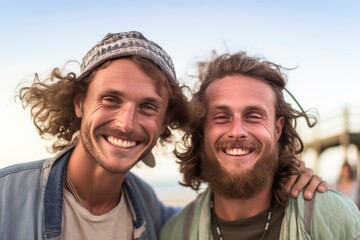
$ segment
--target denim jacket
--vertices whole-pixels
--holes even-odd
[[[72,151],[72,145],[53,159],[44,160],[14,165],[0,170],[0,239],[4,240],[39,239],[60,239],[62,227],[62,210],[63,200],[64,178],[68,160]],[[164,206],[157,198],[152,188],[146,183],[132,173],[129,172],[124,182],[124,189],[127,197],[131,205],[131,210],[133,214],[134,239],[158,239],[158,235],[161,228],[165,221],[175,213],[178,209]]]

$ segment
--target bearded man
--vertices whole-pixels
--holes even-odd
[[[184,178],[184,185],[199,191],[202,182],[208,183],[208,188],[193,202],[167,222],[161,232],[161,239],[202,239],[219,239],[223,240],[238,239],[360,239],[360,215],[354,203],[346,196],[330,190],[324,193],[317,193],[312,201],[305,201],[302,194],[296,199],[291,198],[286,188],[290,176],[298,173],[300,169],[298,155],[303,149],[303,143],[295,129],[297,117],[305,117],[310,126],[312,116],[303,111],[294,110],[285,100],[283,94],[286,83],[286,77],[281,71],[281,66],[261,59],[250,57],[243,53],[221,55],[206,64],[199,64],[203,67],[199,74],[201,82],[200,88],[194,95],[191,101],[191,114],[193,118],[186,129],[182,144],[178,149],[177,154]]]

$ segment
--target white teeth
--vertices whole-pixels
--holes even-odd
[[[248,154],[251,151],[247,150],[240,149],[234,148],[236,149],[226,149],[225,152],[230,155],[239,156]]]
[[[134,141],[123,140],[115,138],[112,136],[108,136],[107,138],[108,142],[115,146],[120,147],[127,148],[134,147],[136,144],[136,142]]]

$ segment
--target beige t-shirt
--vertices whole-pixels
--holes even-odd
[[[131,240],[132,238],[133,228],[131,212],[127,204],[123,193],[122,195],[119,204],[109,212],[103,215],[97,216],[91,214],[88,210],[84,208],[78,203],[70,192],[64,187],[64,202],[62,216],[62,227],[63,229],[61,239],[72,240],[84,239],[91,240],[99,240],[97,239],[106,240],[125,239]]]

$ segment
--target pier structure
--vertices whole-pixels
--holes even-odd
[[[314,168],[316,172],[317,165],[319,161],[319,156],[327,149],[340,146],[344,148],[344,161],[348,161],[348,150],[350,145],[354,145],[357,150],[357,159],[355,169],[356,167],[357,176],[360,177],[360,107],[345,107],[341,110],[335,110],[330,114],[322,116],[320,113],[317,124],[312,128],[300,128],[299,132],[304,142],[304,152],[310,149],[315,150],[317,157]]]

